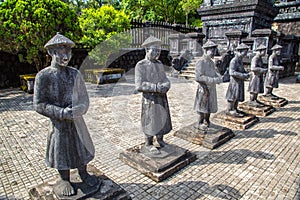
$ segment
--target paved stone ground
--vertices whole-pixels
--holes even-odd
[[[157,183],[121,162],[118,158],[119,153],[132,146],[143,142],[143,136],[140,129],[140,112],[141,94],[134,94],[133,76],[127,75],[127,82],[114,84],[96,85],[87,83],[91,104],[85,119],[96,148],[96,157],[91,163],[126,190],[128,191],[133,199],[260,199],[280,199],[300,200],[300,194],[300,97],[299,92],[300,84],[295,84],[295,77],[281,79],[280,88],[275,90],[276,94],[289,99],[289,104],[284,107],[278,109],[271,115],[260,119],[259,123],[251,128],[244,131],[235,131],[236,137],[215,150],[210,150],[193,144],[173,136],[173,132],[196,121],[197,116],[192,109],[196,88],[195,82],[176,79],[172,79],[172,87],[168,94],[173,126],[173,131],[166,136],[167,142],[172,143],[190,150],[197,155],[198,159],[163,182]],[[38,114],[32,110],[32,95],[26,94],[17,89],[0,90],[0,199],[29,199],[28,190],[33,187],[57,175],[56,170],[45,167],[44,160],[47,133],[49,123],[48,119]],[[218,85],[218,99],[219,111],[224,110],[227,103],[224,99],[228,83]]]

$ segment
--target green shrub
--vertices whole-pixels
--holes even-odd
[[[98,9],[92,8],[87,8],[82,10],[82,14],[79,18],[80,26],[83,32],[83,36],[80,42],[85,48],[93,49],[89,52],[89,56],[99,65],[105,65],[109,56],[112,54],[117,52],[120,48],[125,47],[131,42],[131,37],[127,34],[122,32],[130,28],[130,23],[129,19],[123,11],[119,11],[115,10],[113,6],[105,5]]]
[[[58,32],[59,32],[76,42],[80,39],[82,35],[77,15],[74,11],[70,9],[68,5],[59,0],[8,0],[1,4],[0,5],[0,50],[15,54],[21,51],[25,51],[24,61],[35,64],[38,71],[43,68],[47,64],[45,59],[46,53],[44,46],[46,42]]]
[[[82,13],[79,18],[80,26],[83,32],[83,36],[79,43],[83,44],[87,48],[93,48],[101,42],[102,42],[114,35],[123,31],[130,28],[130,23],[129,19],[124,12],[115,10],[113,6],[107,5],[97,9],[93,8],[87,8],[82,10]]]

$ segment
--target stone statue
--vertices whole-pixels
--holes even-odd
[[[194,105],[194,109],[199,115],[198,123],[196,128],[200,130],[206,131],[210,124],[210,113],[217,113],[217,101],[216,84],[223,83],[223,77],[219,73],[217,68],[213,60],[212,60],[215,54],[217,47],[215,43],[210,40],[203,45],[204,55],[200,58],[196,65],[195,74],[195,79],[198,83],[198,86]]]
[[[273,50],[273,51],[268,60],[268,71],[266,75],[265,82],[265,96],[270,97],[270,98],[275,100],[279,98],[272,93],[273,89],[274,88],[278,88],[279,76],[279,72],[280,70],[284,70],[284,66],[280,66],[279,58],[278,58],[281,53],[282,46],[275,44],[277,45],[273,46],[271,50]]]
[[[52,58],[52,61],[50,66],[40,71],[36,76],[34,90],[34,100],[33,102],[35,111],[45,116],[50,118],[51,124],[48,137],[46,156],[46,164],[50,167],[55,168],[59,171],[60,179],[57,185],[59,195],[66,196],[70,196],[75,194],[74,189],[70,182],[70,169],[77,168],[80,176],[82,180],[87,186],[91,187],[98,184],[98,180],[95,176],[91,176],[87,171],[87,165],[94,157],[94,147],[89,133],[82,116],[87,112],[89,105],[89,100],[84,81],[80,73],[77,69],[67,66],[71,58],[71,48],[75,45],[73,41],[58,33],[46,43],[45,47]]]
[[[258,46],[256,50],[256,54],[253,58],[252,57],[250,70],[251,70],[250,74],[250,78],[248,90],[250,93],[250,97],[249,106],[259,107],[263,107],[264,105],[257,100],[257,97],[259,93],[264,93],[263,76],[267,71],[267,69],[263,67],[263,63],[262,56],[264,56],[266,51],[266,46],[265,46],[261,44],[261,45]]]
[[[148,37],[142,45],[145,49],[146,53],[146,57],[142,60],[137,63],[135,69],[135,82],[136,90],[143,93],[142,102],[142,112],[141,117],[142,129],[145,135],[145,144],[144,148],[149,154],[157,155],[161,153],[158,148],[153,145],[153,139],[155,135],[160,148],[168,145],[163,141],[163,136],[172,130],[172,126],[167,97],[166,93],[167,93],[170,88],[170,82],[165,73],[163,64],[158,60],[161,50],[161,40],[152,36]]]
[[[242,43],[236,48],[235,57],[230,61],[229,68],[230,81],[226,95],[226,98],[228,102],[228,105],[226,114],[236,117],[242,117],[245,115],[237,109],[238,105],[238,102],[243,102],[244,100],[244,83],[245,79],[249,78],[249,75],[245,70],[243,66],[243,57],[246,56],[248,51],[249,47],[243,43]]]

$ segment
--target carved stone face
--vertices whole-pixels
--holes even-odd
[[[264,56],[266,52],[266,50],[264,49],[260,50],[258,52],[259,57],[260,56]]]
[[[146,58],[150,60],[157,60],[159,58],[161,51],[161,46],[156,44],[154,44],[148,47],[146,47]]]
[[[241,57],[245,57],[247,54],[248,50],[246,49],[239,51]]]
[[[281,53],[281,49],[277,49],[275,50],[274,50],[276,55],[278,55],[278,57]]]
[[[206,55],[207,55],[212,58],[213,58],[216,52],[216,48],[214,47],[210,48],[207,48],[206,51]]]
[[[72,56],[71,52],[71,48],[68,46],[56,46],[51,49],[51,53],[50,54],[52,57],[53,62],[58,65],[63,67],[67,66]]]

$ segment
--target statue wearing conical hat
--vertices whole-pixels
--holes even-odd
[[[163,136],[171,131],[172,127],[170,114],[167,97],[167,93],[170,88],[170,82],[165,73],[163,64],[158,60],[161,50],[161,40],[155,37],[151,36],[146,39],[142,45],[145,49],[146,53],[146,57],[142,60],[137,63],[135,69],[135,86],[137,91],[142,93],[142,109],[141,120],[143,133],[145,134],[145,144],[144,149],[146,153],[152,155],[156,155],[161,154],[159,149],[167,145],[163,139]],[[155,136],[160,147],[158,148],[153,145],[154,136]]]
[[[243,102],[244,100],[244,82],[249,76],[249,75],[245,70],[243,66],[243,57],[246,56],[248,51],[249,47],[243,43],[237,46],[235,53],[235,57],[230,61],[229,68],[230,81],[226,95],[226,98],[228,102],[228,105],[226,114],[236,117],[244,117],[243,113],[238,110],[238,102]]]
[[[94,146],[82,116],[87,112],[89,105],[89,100],[84,81],[80,73],[77,69],[68,66],[71,56],[71,48],[76,44],[68,38],[58,33],[44,46],[52,58],[51,65],[38,73],[35,79],[33,108],[39,113],[49,118],[51,122],[51,126],[48,135],[46,158],[46,163],[49,167],[56,168],[60,174],[60,179],[55,188],[57,189],[55,192],[62,196],[70,196],[75,194],[74,189],[70,182],[70,169],[77,168],[80,176],[82,180],[86,185],[91,187],[98,184],[98,179],[94,176],[89,175],[86,168],[88,163],[94,158]]]
[[[266,75],[265,82],[265,96],[270,97],[273,99],[278,99],[278,97],[272,93],[273,89],[274,88],[278,88],[279,76],[279,71],[284,70],[284,67],[280,65],[279,57],[281,53],[282,46],[281,46],[277,44],[270,49],[273,51],[268,60],[268,71]]]
[[[205,131],[209,129],[210,123],[210,113],[217,113],[217,99],[216,84],[223,83],[223,78],[220,74],[213,60],[212,60],[214,56],[217,49],[217,45],[213,42],[209,40],[203,46],[204,54],[199,60],[196,64],[195,75],[195,79],[198,84],[194,105],[194,109],[199,115],[198,122],[196,127],[200,130]]]
[[[248,90],[250,93],[250,97],[249,106],[259,107],[263,107],[265,105],[263,104],[257,100],[257,97],[259,93],[263,93],[264,91],[263,75],[267,72],[267,69],[263,67],[263,62],[262,57],[265,55],[266,51],[266,46],[265,46],[261,44],[257,47],[256,51],[256,55],[252,58],[251,62],[250,73],[250,79],[249,83]]]

